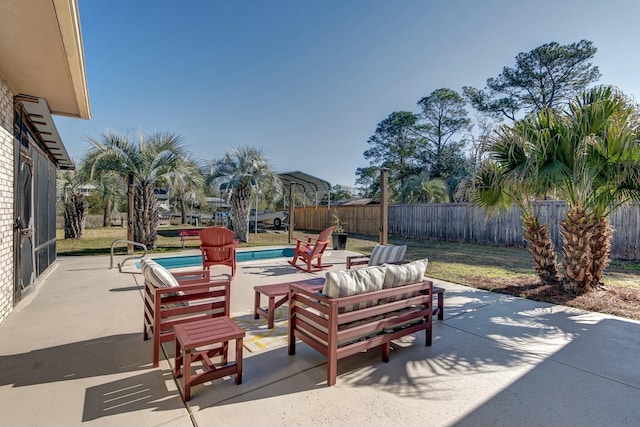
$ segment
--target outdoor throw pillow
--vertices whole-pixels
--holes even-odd
[[[368,266],[375,266],[380,265],[386,263],[396,263],[402,261],[404,257],[407,247],[406,245],[376,245],[373,250],[369,259]]]
[[[342,297],[380,290],[384,281],[386,267],[378,266],[376,267],[370,267],[354,270],[327,272],[325,278],[325,284],[322,293],[332,298]],[[367,307],[378,303],[375,301],[367,301],[369,302],[348,306],[339,310],[343,312],[351,311],[363,307]]]
[[[424,259],[401,265],[387,265],[383,287],[384,289],[420,282],[425,275],[428,263],[428,259]]]
[[[325,284],[322,293],[330,297],[334,298],[358,294],[382,289],[382,285],[384,281],[386,267],[379,266],[377,267],[369,267],[355,270],[333,271],[326,273]]]
[[[180,287],[179,283],[171,273],[153,260],[141,259],[141,271],[146,280],[155,287],[160,288]],[[164,305],[162,307],[174,308],[188,306],[188,302],[178,302]],[[164,295],[169,297],[182,296],[183,292],[172,292]]]
[[[154,261],[142,259],[141,262],[141,271],[146,280],[156,287],[176,287],[180,285],[172,274],[163,267]]]

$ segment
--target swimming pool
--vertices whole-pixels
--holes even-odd
[[[239,262],[277,258],[286,257],[292,257],[294,252],[293,248],[286,248],[261,249],[257,250],[241,251],[236,252],[236,261]],[[151,258],[157,263],[168,269],[188,267],[201,266],[202,264],[202,259],[201,255],[190,255],[188,256],[175,256],[171,257]],[[138,261],[135,265],[139,268],[140,264]]]

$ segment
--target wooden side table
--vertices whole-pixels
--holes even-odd
[[[274,314],[276,309],[288,301],[289,293],[289,285],[294,284],[308,288],[312,290],[321,290],[324,284],[324,277],[312,279],[258,286],[254,286],[255,295],[254,308],[254,319],[257,319],[261,316],[267,319],[268,329],[274,328]],[[265,295],[268,299],[268,305],[265,309],[261,307],[261,295]]]
[[[242,381],[242,373],[243,339],[245,335],[245,331],[227,317],[219,317],[180,324],[174,326],[175,338],[175,353],[174,374],[176,378],[183,376],[183,396],[185,401],[190,400],[190,390],[192,386],[233,374],[236,374],[235,383],[240,385]],[[236,341],[236,352],[235,363],[228,364],[228,343],[231,339]],[[192,363],[202,360],[203,373],[197,374],[192,374]],[[210,358],[221,356],[221,365],[215,366]],[[222,345],[211,348],[217,344]],[[207,349],[196,350],[203,347]]]

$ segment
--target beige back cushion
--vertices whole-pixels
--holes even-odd
[[[147,282],[157,288],[163,288],[180,287],[179,283],[171,273],[163,267],[154,261],[149,259],[141,259],[141,271]],[[179,302],[161,305],[164,308],[175,308],[189,306],[188,302],[184,301],[183,302]],[[171,293],[164,294],[169,297],[182,296],[183,292],[171,292]]]
[[[386,267],[377,266],[379,267],[370,267],[352,270],[336,271],[327,272],[323,290],[323,294],[333,298],[348,296],[382,289],[384,281]]]
[[[384,282],[386,267],[379,266],[377,267],[369,267],[353,270],[349,270],[326,273],[325,284],[322,293],[332,298],[342,297],[380,290]],[[356,310],[360,308],[368,307],[379,304],[378,299],[347,306],[339,309],[339,313]]]
[[[154,261],[149,259],[141,259],[141,271],[145,279],[155,287],[175,287],[179,286],[179,283],[171,273],[163,267]]]
[[[424,259],[401,265],[387,265],[383,287],[384,289],[421,282],[425,274],[428,264],[428,259]]]
[[[376,266],[381,265],[385,263],[395,263],[403,261],[406,252],[407,246],[405,245],[376,245],[373,250],[370,256],[368,266]]]

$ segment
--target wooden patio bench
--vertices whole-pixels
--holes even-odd
[[[194,228],[190,229],[186,229],[180,230],[179,235],[183,250],[185,247],[185,242],[188,240],[200,240],[199,231],[203,229],[200,228]]]
[[[433,283],[423,278],[426,267],[426,260],[398,266],[391,265],[327,273],[323,292],[315,292],[295,284],[290,285],[289,298],[289,355],[295,355],[296,339],[300,340],[327,357],[327,382],[329,386],[336,384],[337,370],[337,360],[376,347],[380,347],[383,362],[388,362],[390,355],[390,342],[395,339],[425,330],[425,346],[431,346],[433,318]],[[410,269],[411,273],[406,275],[402,269]],[[363,284],[369,288],[362,289]]]

